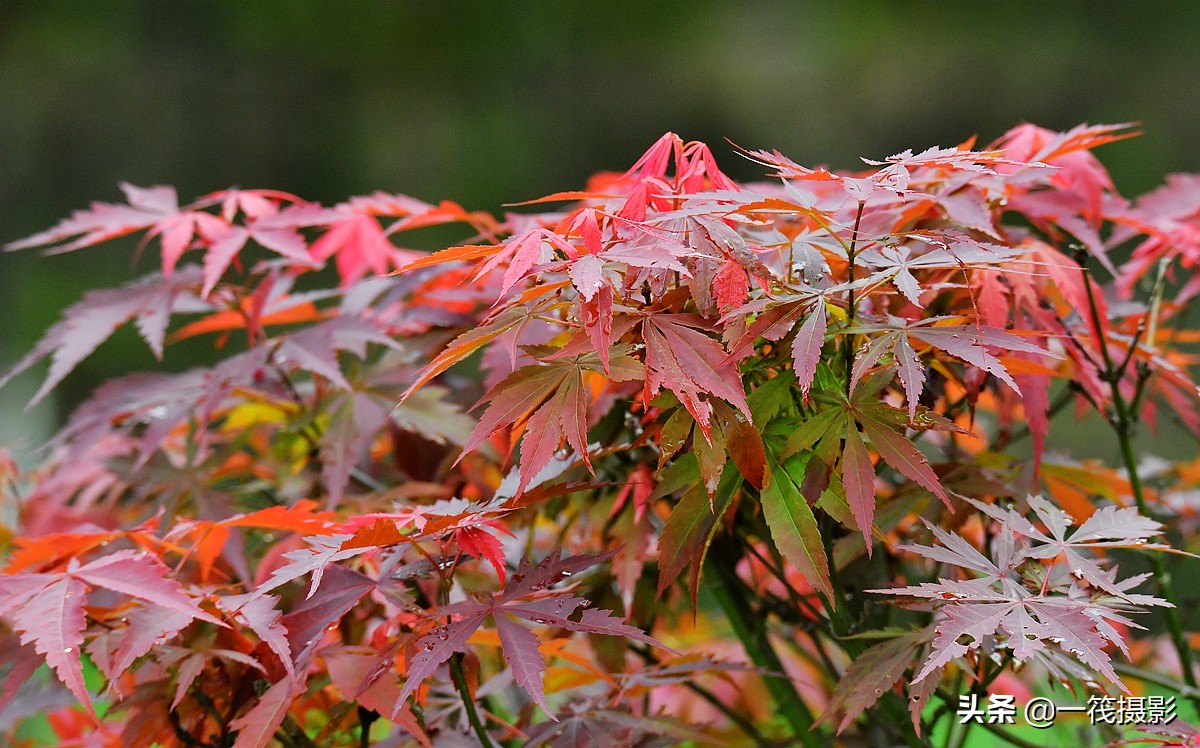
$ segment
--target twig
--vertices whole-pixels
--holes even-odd
[[[462,664],[462,653],[456,653],[450,660],[450,668],[452,677],[461,697],[468,720],[484,748],[494,748],[494,745],[478,713],[474,699],[470,692]]]
[[[998,725],[984,721],[976,723],[972,722],[967,724],[978,724],[1001,739],[1020,748],[1048,748],[1048,747],[1021,737]],[[952,696],[940,688],[934,693],[943,700],[952,713],[954,700]],[[957,723],[951,722],[952,727]]]
[[[725,541],[714,545],[707,567],[717,583],[712,585],[712,589],[753,664],[766,671],[763,680],[782,715],[786,719],[799,743],[810,748],[817,748],[827,743],[822,735],[811,731],[814,720],[808,707],[799,694],[786,672],[768,637],[763,617],[755,614],[742,590],[742,584],[736,573],[737,555]]]
[[[1121,455],[1129,480],[1131,491],[1141,515],[1154,519],[1155,513],[1151,512],[1146,501],[1133,446],[1133,434],[1136,414],[1130,411],[1120,387],[1120,378],[1106,343],[1103,339],[1099,341],[1105,364],[1104,377],[1110,387],[1113,403],[1113,413],[1111,421],[1119,443]],[[1183,633],[1182,624],[1176,607],[1164,608],[1164,615],[1173,645],[1179,658],[1183,678],[1189,687],[1198,688],[1191,652]],[[1159,596],[1169,601],[1174,601],[1165,564],[1159,556],[1151,554],[1149,560]],[[1080,265],[1091,316],[1098,336],[1102,328],[1099,311],[1086,265]],[[1148,369],[1140,368],[1133,401],[1135,405],[1140,401],[1149,373]],[[1188,698],[1196,708],[1200,710],[1200,694]]]
[[[1113,668],[1119,674],[1134,678],[1141,681],[1151,683],[1175,690],[1179,695],[1189,699],[1200,697],[1200,689],[1182,683],[1162,674],[1144,670],[1121,662],[1112,662]]]

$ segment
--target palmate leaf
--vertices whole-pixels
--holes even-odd
[[[31,646],[22,643],[18,637],[11,633],[0,634],[0,668],[3,672],[3,686],[0,690],[0,714],[4,714],[7,707],[14,701],[21,689],[44,663],[43,657]]]
[[[660,314],[645,317],[642,325],[645,342],[646,390],[651,397],[664,387],[674,392],[692,415],[707,439],[710,434],[709,424],[713,405],[706,399],[715,396],[733,405],[749,419],[751,414],[736,366],[722,366],[727,357],[719,343],[701,331],[707,326],[700,317],[683,314]]]
[[[311,598],[320,588],[326,568],[337,561],[348,559],[366,552],[370,548],[361,546],[345,547],[346,542],[353,540],[354,535],[346,533],[304,538],[309,547],[287,552],[283,556],[287,563],[274,570],[269,578],[256,588],[253,594],[257,596],[264,595],[282,585],[312,573],[312,577],[307,596]]]
[[[193,236],[190,230],[183,234],[171,231],[169,222],[179,214],[178,196],[174,187],[162,186],[142,188],[123,182],[119,186],[126,196],[127,205],[94,202],[89,209],[77,211],[52,228],[18,241],[7,244],[4,249],[15,250],[59,243],[78,236],[73,242],[56,248],[55,252],[67,252],[155,226],[168,233],[163,239],[168,245],[163,252],[178,256]]]
[[[33,350],[0,377],[0,386],[43,359],[50,358],[51,364],[47,377],[30,402],[30,407],[39,402],[85,358],[124,324],[133,320],[139,333],[157,357],[161,357],[166,328],[172,313],[179,311],[197,311],[206,307],[194,296],[200,281],[199,269],[189,266],[168,280],[156,272],[117,289],[89,291],[82,300],[69,307],[63,312],[61,320],[49,329]]]
[[[828,325],[828,313],[825,303],[826,294],[841,287],[819,290],[801,284],[799,293],[772,300],[753,302],[726,315],[729,320],[755,312],[756,317],[734,345],[722,367],[729,368],[754,352],[753,345],[759,337],[773,342],[784,338],[804,316],[792,345],[795,377],[803,392],[807,394],[812,385]]]
[[[914,232],[908,235],[914,241],[897,245],[885,245],[865,250],[855,258],[873,271],[869,278],[874,282],[888,281],[915,306],[924,307],[919,298],[923,290],[913,272],[952,271],[960,278],[967,268],[981,268],[993,271],[1001,270],[1004,263],[1026,253],[1025,249],[975,241],[967,236],[946,232],[927,237],[923,232]],[[986,215],[979,220],[986,221]]]
[[[121,675],[131,668],[136,660],[149,653],[157,646],[179,634],[192,620],[191,616],[180,612],[156,606],[137,606],[120,617],[125,625],[113,633],[115,648],[108,651],[102,657],[98,646],[104,639],[102,635],[92,640],[88,652],[93,661],[109,680],[109,692],[117,690]]]
[[[1049,358],[1061,357],[1015,334],[987,326],[936,324],[955,320],[949,317],[934,317],[910,323],[893,317],[886,325],[859,325],[846,330],[853,333],[876,334],[863,350],[855,365],[856,381],[890,350],[900,379],[904,387],[911,418],[915,414],[925,381],[924,367],[913,343],[932,346],[975,368],[993,375],[1020,395],[1021,389],[1000,358],[990,352],[991,348]]]
[[[875,511],[875,489],[876,471],[867,439],[885,464],[939,498],[950,509],[949,496],[925,457],[905,434],[906,427],[913,424],[905,412],[877,401],[873,393],[882,380],[877,376],[871,386],[857,387],[848,401],[840,392],[835,396],[821,395],[828,406],[802,421],[792,432],[779,456],[784,459],[804,451],[811,451],[814,457],[808,461],[802,492],[813,502],[825,492],[836,456],[840,449],[840,492],[844,492],[846,503],[854,519],[854,526],[862,533],[869,556],[873,550],[870,538]],[[923,427],[940,425],[921,422]]]
[[[1033,656],[1051,643],[1074,656],[1123,690],[1129,692],[1113,668],[1110,656],[1103,650],[1109,642],[1097,629],[1096,620],[1086,613],[1086,604],[1033,597],[1023,600],[947,604],[939,608],[931,654],[912,681],[917,683],[951,661],[981,646],[986,638],[1004,632],[1015,659],[1019,661]]]
[[[1080,542],[1072,546],[1070,537],[1064,540],[1070,520],[1065,513],[1039,497],[1030,497],[1030,504],[1049,531],[1045,533],[1016,512],[970,500],[999,524],[994,547],[995,558],[989,558],[959,535],[927,524],[941,545],[903,547],[934,560],[967,569],[974,577],[963,581],[940,579],[936,582],[873,592],[936,601],[935,634],[929,657],[912,681],[916,684],[955,659],[979,649],[989,638],[996,637],[1018,661],[1035,658],[1057,673],[1053,656],[1069,655],[1125,691],[1105,649],[1111,643],[1126,651],[1121,632],[1111,623],[1137,627],[1123,614],[1138,611],[1138,606],[1170,606],[1169,602],[1152,596],[1131,594],[1130,589],[1147,578],[1148,574],[1117,581],[1115,570],[1106,572],[1079,551],[1088,547],[1145,547],[1145,539],[1161,530],[1158,524],[1138,515],[1135,509],[1115,509],[1076,530]],[[1062,556],[1074,567],[1067,573],[1051,574],[1039,561]],[[1025,579],[1041,580],[1041,589],[1033,592]]]
[[[701,480],[699,467],[692,454],[687,454],[678,459],[664,475],[651,499],[660,494],[686,488],[664,525],[658,541],[659,561],[659,575],[657,590],[659,597],[690,565],[689,586],[694,606],[698,598],[700,573],[703,561],[721,520],[736,495],[741,476],[736,471],[724,470],[714,495],[710,496]]]
[[[498,594],[448,605],[430,612],[437,617],[450,616],[451,622],[418,639],[414,647],[415,653],[409,662],[406,680],[398,705],[415,692],[418,687],[454,654],[469,649],[468,640],[490,615],[497,621],[503,654],[512,669],[516,680],[544,710],[547,706],[541,680],[544,662],[537,648],[539,639],[519,621],[577,632],[622,637],[665,649],[662,644],[603,609],[586,609],[590,602],[574,595],[568,590],[550,589],[551,585],[558,583],[610,556],[584,556],[561,558],[556,551],[534,566],[525,561],[512,576],[506,588]],[[547,715],[556,718],[552,711],[546,710]],[[573,616],[583,608],[578,618]]]
[[[377,586],[375,580],[338,564],[331,564],[324,570],[329,583],[299,602],[278,619],[278,625],[286,630],[286,646],[280,641],[274,611],[258,602],[263,596],[253,596],[253,604],[243,607],[243,613],[249,608],[253,630],[279,654],[290,653],[299,671],[303,668],[313,650],[329,627],[339,621]]]
[[[74,240],[48,250],[52,253],[68,252],[146,229],[146,241],[158,237],[161,245],[162,276],[170,280],[183,253],[197,245],[205,250],[201,297],[206,297],[250,238],[295,265],[315,267],[304,239],[295,229],[306,224],[299,217],[322,212],[320,206],[305,203],[293,195],[273,190],[230,190],[211,194],[186,207],[180,208],[175,188],[167,186],[141,188],[121,182],[129,204],[93,203],[90,209],[78,211],[49,230],[7,245],[6,249],[13,250]],[[232,220],[240,207],[246,225],[235,225]],[[224,204],[220,215],[205,211],[217,203]]]
[[[679,720],[666,715],[645,716],[595,703],[583,702],[570,705],[556,716],[556,721],[537,725],[528,732],[527,748],[596,748],[600,746],[628,746],[632,748],[665,748],[676,745],[693,743],[703,745],[711,742],[713,737]]]
[[[873,545],[870,540],[870,530],[872,526],[875,508],[875,471],[869,453],[858,429],[851,421],[844,434],[841,477],[847,499],[857,525],[862,533],[869,557],[872,552]]]
[[[82,674],[81,651],[87,619],[85,607],[89,589],[100,588],[132,597],[144,603],[182,615],[189,621],[199,619],[218,625],[225,625],[200,608],[196,601],[185,593],[177,581],[167,576],[168,569],[152,556],[131,551],[118,551],[81,566],[73,559],[65,571],[0,575],[0,595],[8,595],[0,600],[0,615],[9,616],[23,644],[32,644],[76,698],[94,715]]]
[[[523,367],[511,373],[488,392],[480,402],[489,404],[464,448],[464,454],[478,447],[490,436],[503,428],[525,421],[524,434],[521,444],[520,478],[516,494],[521,494],[549,462],[564,441],[591,467],[586,436],[591,395],[583,380],[586,373],[598,375],[601,369],[599,358],[595,353],[568,358],[558,358]],[[610,356],[607,378],[618,381],[640,378],[642,365],[628,355],[628,346],[618,346]]]
[[[281,612],[277,607],[279,600],[277,596],[265,595],[258,596],[248,594],[217,597],[219,607],[227,613],[235,616],[276,654],[290,677],[295,677],[291,648],[287,636],[289,632],[285,626],[280,623]]]
[[[526,692],[538,707],[545,713],[555,719],[553,711],[547,702],[542,685],[545,663],[538,649],[541,640],[531,630],[516,622],[507,615],[501,614],[494,618],[504,657],[512,671],[514,679],[519,687]]]

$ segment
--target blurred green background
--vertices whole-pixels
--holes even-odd
[[[1102,151],[1124,195],[1154,187],[1168,171],[1199,171],[1200,8],[1192,3],[736,3],[703,1],[611,4],[336,1],[3,0],[0,4],[0,243],[40,230],[94,199],[117,200],[117,181],[176,185],[183,199],[228,186],[279,188],[328,202],[379,189],[485,209],[581,185],[594,170],[625,168],[666,129],[710,142],[735,178],[756,178],[762,170],[734,155],[724,138],[748,147],[777,148],[802,163],[854,167],[858,156],[882,157],[906,148],[954,144],[976,132],[985,143],[1022,120],[1062,129],[1078,123],[1140,120],[1147,135]],[[87,288],[115,285],[152,267],[154,252],[132,267],[132,241],[45,259],[29,251],[0,256],[0,364],[7,368]],[[21,411],[44,369],[25,375],[0,392],[0,442],[25,453],[100,380],[131,368],[181,368],[188,356],[158,364],[132,336],[119,336],[81,366],[56,397],[28,413]]]

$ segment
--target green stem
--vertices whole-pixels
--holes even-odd
[[[1110,421],[1118,440],[1123,463],[1126,469],[1132,493],[1139,511],[1144,517],[1155,518],[1146,501],[1133,446],[1133,437],[1136,413],[1130,409],[1120,389],[1121,373],[1115,366],[1106,342],[1102,337],[1097,341],[1106,367],[1101,376],[1109,383],[1113,401],[1113,415]],[[1168,607],[1163,612],[1172,642],[1179,658],[1182,675],[1187,685],[1194,689],[1198,686],[1194,672],[1191,652],[1183,632],[1182,623],[1176,607]],[[1170,584],[1170,577],[1161,558],[1150,553],[1151,568],[1159,596],[1169,601],[1174,602]],[[1102,328],[1097,304],[1087,268],[1080,265],[1092,320],[1098,338]],[[1139,401],[1147,377],[1140,371],[1134,401]],[[1200,711],[1200,696],[1191,695],[1188,700]]]
[[[461,697],[468,720],[476,734],[483,748],[494,748],[494,745],[478,713],[474,699],[470,692],[462,663],[462,656],[460,652],[451,657],[450,664],[451,675]]]
[[[828,744],[823,735],[811,731],[814,721],[811,713],[792,683],[768,638],[765,619],[752,609],[742,589],[742,584],[736,573],[737,553],[725,543],[715,544],[709,558],[708,570],[718,581],[711,588],[752,662],[764,671],[764,684],[801,745],[816,748]]]
[[[1162,674],[1144,670],[1121,662],[1112,662],[1113,668],[1119,674],[1174,690],[1179,695],[1189,699],[1200,697],[1200,689],[1186,685]]]
[[[1020,748],[1046,748],[1046,746],[1025,739],[996,724],[984,722],[976,723],[1007,742]],[[955,699],[948,693],[940,688],[936,692],[937,696],[945,702],[953,719]],[[952,722],[952,728],[958,723]]]
[[[864,208],[866,202],[859,202],[849,245],[847,249],[848,265],[848,282],[851,286],[847,291],[847,318],[849,326],[853,326],[856,315],[856,306],[857,302],[853,283],[855,279],[856,265],[856,253],[859,231]],[[853,335],[849,335],[844,344],[845,375],[846,377],[845,390],[846,398],[850,397],[851,378],[854,360],[854,354]]]

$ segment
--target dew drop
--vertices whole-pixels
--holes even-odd
[[[69,654],[73,651],[73,647],[67,647],[63,650],[65,654]]]

